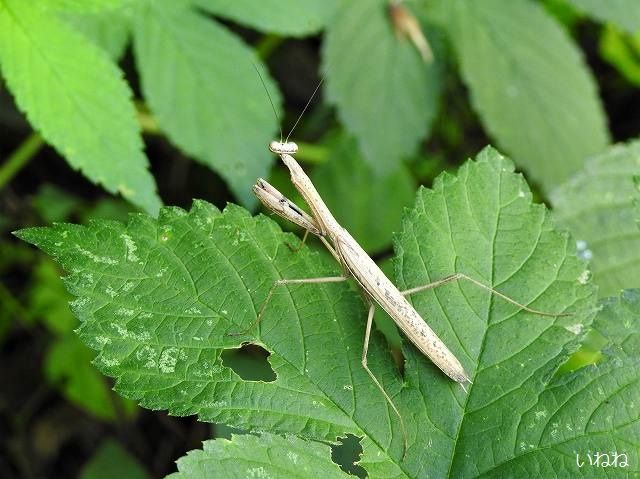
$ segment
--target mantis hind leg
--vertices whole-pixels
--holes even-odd
[[[367,362],[367,358],[370,335],[372,326],[375,308],[374,304],[370,303],[367,321],[362,357],[362,365],[363,367],[382,394],[387,402],[398,417],[400,422],[403,438],[403,450],[402,457],[404,460],[408,446],[408,438],[406,429],[403,418],[394,402],[387,393],[377,378],[369,368]]]
[[[554,313],[546,312],[534,309],[522,304],[487,285],[463,273],[455,273],[433,282],[406,290],[401,292],[401,294],[406,296],[429,289],[433,289],[440,286],[454,281],[465,280],[477,286],[490,292],[503,300],[535,315],[556,317],[563,316],[570,316],[572,313]]]

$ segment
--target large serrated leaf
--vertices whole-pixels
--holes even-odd
[[[41,10],[39,2],[26,2],[19,0],[1,0],[0,5],[0,61],[2,72],[19,108],[24,111],[31,124],[42,133],[43,137],[63,155],[74,168],[78,169],[93,182],[103,185],[110,192],[118,192],[131,202],[155,215],[161,203],[156,193],[154,180],[147,170],[148,162],[142,151],[143,147],[128,86],[122,79],[122,74],[103,52],[51,15]]]
[[[80,479],[112,479],[116,478],[137,479],[147,479],[150,477],[143,467],[117,442],[111,439],[106,439],[100,446],[92,458],[83,468],[78,477]]]
[[[219,173],[229,184],[235,194],[244,204],[251,205],[255,203],[250,187],[256,177],[265,176],[272,162],[266,147],[271,138],[269,133],[277,130],[276,120],[262,85],[253,65],[261,65],[256,56],[242,41],[220,25],[179,4],[164,0],[160,2],[145,2],[135,16],[134,41],[136,59],[145,96],[158,121],[171,140],[183,150]],[[262,73],[276,105],[280,102],[279,94],[266,73]]]
[[[179,472],[171,475],[166,479],[206,479],[214,477],[225,478],[252,478],[291,479],[295,478],[306,479],[316,476],[320,473],[323,479],[342,478],[353,478],[341,470],[330,460],[330,450],[328,446],[291,437],[284,438],[266,433],[259,437],[247,435],[243,436],[232,436],[232,440],[204,441],[203,450],[192,451],[178,461]]]
[[[599,286],[602,297],[617,293],[622,288],[640,286],[640,229],[638,228],[635,204],[640,198],[637,187],[637,183],[640,177],[640,142],[635,141],[624,145],[616,145],[601,155],[589,159],[582,170],[552,192],[551,198],[558,223],[569,229],[577,240],[581,255],[590,261],[595,281]]]
[[[607,145],[609,138],[603,109],[598,98],[595,85],[578,50],[562,29],[539,5],[527,0],[514,0],[507,2],[499,0],[445,0],[444,5],[447,12],[442,23],[457,51],[463,77],[470,89],[473,103],[488,130],[498,143],[511,153],[518,164],[522,167],[547,190],[560,183],[581,167],[585,157],[600,152]]]
[[[126,226],[115,222],[95,222],[86,227],[67,225],[22,230],[18,235],[55,256],[70,273],[65,284],[77,298],[73,308],[82,321],[80,337],[99,351],[97,363],[104,373],[117,378],[116,390],[150,408],[168,409],[175,414],[198,414],[201,420],[224,422],[251,430],[300,435],[305,438],[332,442],[347,432],[362,438],[362,465],[371,477],[459,477],[496,476],[511,464],[524,464],[533,458],[544,467],[557,462],[566,435],[541,434],[525,429],[541,404],[551,411],[552,404],[541,396],[559,391],[547,385],[550,377],[577,346],[594,313],[595,288],[581,281],[585,270],[568,235],[556,232],[543,206],[533,204],[526,182],[513,172],[513,165],[490,148],[463,166],[457,176],[441,175],[431,191],[422,189],[396,240],[398,276],[402,287],[413,287],[457,271],[466,273],[529,306],[551,312],[571,312],[572,316],[538,316],[527,313],[471,284],[453,284],[413,296],[414,305],[465,366],[474,381],[467,394],[407,343],[404,381],[400,379],[378,335],[373,335],[368,362],[404,415],[410,444],[404,461],[398,420],[360,365],[365,309],[352,287],[343,284],[299,285],[277,291],[259,326],[242,338],[226,335],[250,325],[275,279],[320,277],[339,273],[330,256],[303,249],[294,254],[287,245],[293,240],[266,217],[251,218],[244,210],[231,205],[222,212],[203,202],[196,202],[190,212],[165,208],[157,221],[138,214]],[[277,376],[272,382],[242,380],[219,359],[223,349],[237,348],[244,339],[262,345],[270,352],[269,361]],[[572,438],[572,447],[588,449],[592,437],[588,431]],[[585,369],[576,381],[589,381],[595,374]],[[613,437],[615,432],[598,430],[598,438]],[[625,377],[638,375],[632,368]]]
[[[262,0],[258,2],[251,0],[192,0],[194,4],[212,13],[262,31],[288,36],[302,36],[315,33],[324,28],[336,9],[337,0],[325,0],[321,2],[314,0]]]
[[[629,33],[634,34],[640,31],[640,3],[635,0],[607,0],[605,3],[600,0],[569,0],[570,3],[580,10],[590,15],[599,20],[607,22],[611,22],[623,28]]]
[[[549,382],[533,407],[523,416],[516,441],[520,455],[514,460],[500,465],[490,477],[538,476],[545,477],[637,477],[640,472],[640,403],[640,382],[638,376],[640,365],[640,305],[638,290],[627,290],[618,298],[609,298],[603,301],[593,326],[609,340],[610,347],[605,353],[605,359],[600,364],[588,366],[571,374],[557,377]],[[538,444],[546,448],[546,454],[541,454]],[[594,466],[597,454],[602,456]]]
[[[329,101],[335,104],[343,124],[357,139],[365,158],[377,172],[387,172],[394,169],[402,158],[415,152],[420,140],[426,136],[437,111],[440,88],[440,69],[438,61],[427,65],[411,42],[395,34],[387,10],[389,3],[384,0],[374,0],[365,2],[342,2],[333,22],[328,28],[323,53],[323,66],[327,79],[327,94]]]
[[[533,408],[523,415],[517,434],[519,455],[512,460],[506,461],[487,474],[476,474],[474,470],[451,471],[450,477],[598,477],[598,470],[589,462],[598,451],[606,455],[607,466],[615,473],[624,474],[631,464],[638,464],[638,441],[630,438],[637,438],[637,420],[639,416],[637,374],[640,333],[640,290],[628,290],[619,298],[610,298],[603,302],[603,308],[594,320],[594,326],[609,339],[616,353],[621,349],[624,353],[617,357],[610,353],[602,366],[587,368],[576,373],[553,380],[546,388]],[[260,437],[234,437],[232,442],[224,440],[206,442],[203,451],[193,451],[177,462],[180,473],[172,475],[170,479],[196,479],[207,477],[206,473],[213,473],[218,460],[233,466],[226,477],[250,477],[249,471],[257,471],[250,457],[262,457],[276,449],[275,445],[286,448],[272,460],[263,462],[260,466],[262,472],[270,477],[278,477],[283,468],[294,478],[299,469],[289,470],[291,463],[296,464],[300,454],[304,459],[310,452],[287,454],[282,453],[292,449],[291,439],[282,439],[267,434]],[[324,462],[314,464],[316,470],[331,471],[335,469],[325,453]],[[623,411],[615,420],[619,428],[612,424],[613,415],[606,415],[616,410]],[[539,443],[543,444],[549,449],[542,453]],[[493,442],[497,448],[500,441],[498,435]],[[593,440],[585,441],[586,435],[593,435]],[[623,423],[626,419],[631,419],[629,426]],[[615,467],[610,463],[617,457]],[[429,477],[429,471],[425,471],[424,477]],[[309,448],[313,445],[302,443]]]

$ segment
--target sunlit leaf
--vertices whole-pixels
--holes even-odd
[[[463,78],[470,90],[471,99],[485,126],[497,143],[512,154],[517,164],[549,190],[580,169],[585,158],[604,149],[609,139],[604,112],[597,93],[595,84],[578,49],[561,27],[536,3],[525,0],[513,0],[506,2],[499,0],[448,0],[438,3],[444,12],[442,23],[457,52]]]
[[[571,4],[581,11],[601,21],[607,22],[611,22],[625,29],[629,33],[636,33],[640,31],[640,3],[635,0],[607,0],[605,3],[600,0],[568,0]]]
[[[72,308],[82,322],[79,333],[84,341],[99,352],[96,363],[105,374],[116,378],[116,390],[146,407],[167,409],[174,414],[197,414],[201,420],[222,422],[249,430],[294,435],[307,439],[332,442],[347,432],[361,438],[364,453],[360,462],[371,477],[424,477],[426,466],[434,477],[471,477],[512,472],[534,460],[544,468],[551,462],[566,470],[576,461],[565,452],[567,433],[553,435],[551,426],[542,433],[526,430],[529,419],[541,407],[576,415],[575,424],[590,425],[575,409],[551,402],[558,389],[548,386],[549,379],[579,343],[594,314],[594,287],[581,281],[585,271],[567,234],[556,232],[543,205],[534,205],[523,177],[513,174],[513,164],[490,148],[464,165],[457,176],[443,175],[435,182],[433,191],[421,190],[396,239],[398,281],[402,288],[420,285],[456,271],[467,273],[526,305],[549,312],[572,312],[570,316],[541,316],[528,313],[471,284],[453,284],[412,296],[416,308],[462,362],[474,381],[467,394],[409,344],[405,344],[405,376],[401,379],[379,334],[372,335],[368,363],[406,418],[410,446],[404,459],[398,419],[360,365],[365,309],[352,284],[296,285],[276,292],[260,324],[242,336],[229,336],[250,326],[275,279],[334,276],[340,271],[329,255],[288,248],[296,241],[264,216],[252,217],[239,207],[229,206],[222,212],[204,202],[195,202],[190,212],[165,207],[157,221],[138,214],[126,224],[101,221],[86,226],[66,225],[22,230],[18,235],[53,255],[70,273],[65,282],[76,299]],[[276,379],[270,382],[243,380],[224,364],[220,354],[247,341],[266,347]],[[575,429],[571,447],[587,449],[594,437]],[[225,451],[237,440],[210,447],[195,456],[210,465],[210,451]],[[614,433],[600,430],[600,418],[593,418],[598,431],[597,441],[615,437]],[[636,369],[627,369],[625,379],[637,377]],[[593,396],[588,404],[595,407],[601,396]],[[590,381],[592,376],[576,376],[578,382]],[[633,421],[629,413],[615,421]],[[325,456],[326,468],[335,468]],[[268,446],[257,452],[268,455]],[[612,383],[600,383],[607,391]]]
[[[314,0],[262,0],[258,2],[251,0],[193,0],[193,3],[212,13],[250,27],[266,32],[289,36],[301,36],[316,33],[325,26],[336,10],[337,0],[325,0],[321,2]]]
[[[92,181],[103,185],[108,191],[121,193],[127,200],[155,215],[161,203],[155,191],[155,182],[147,169],[148,163],[145,156],[129,88],[123,80],[121,71],[110,61],[105,53],[51,14],[42,10],[39,2],[25,2],[21,0],[4,0],[0,5],[0,64],[3,75],[20,108],[34,128],[76,168]]]
[[[327,32],[323,55],[323,66],[327,79],[327,98],[337,107],[339,116],[347,130],[354,135],[365,158],[377,173],[387,173],[395,169],[402,158],[414,153],[420,141],[427,136],[438,106],[441,75],[439,60],[426,64],[415,47],[408,39],[395,34],[388,12],[388,2],[383,0],[361,2],[343,2]]]
[[[589,160],[582,171],[578,172],[553,192],[551,197],[558,223],[570,230],[577,241],[579,253],[585,260],[589,260],[595,283],[599,285],[600,297],[616,294],[624,287],[640,287],[640,232],[635,204],[640,198],[638,183],[640,179],[640,142],[635,141],[624,145],[616,145],[603,154]]]
[[[238,199],[246,205],[253,205],[255,200],[250,187],[257,177],[265,176],[274,158],[268,153],[267,146],[277,128],[276,120],[259,77],[254,68],[260,62],[248,46],[226,28],[181,5],[165,0],[160,2],[145,2],[136,15],[134,34],[135,53],[145,96],[161,127],[175,144],[199,161],[211,167],[227,181]],[[263,77],[277,106],[281,99],[262,66]]]

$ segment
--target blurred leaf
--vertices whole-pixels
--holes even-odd
[[[58,222],[67,220],[72,213],[78,208],[81,200],[73,195],[63,190],[56,186],[49,183],[44,183],[39,189],[36,195],[31,202],[39,216],[48,222]]]
[[[29,312],[32,318],[45,324],[50,331],[58,336],[49,349],[44,364],[45,377],[54,386],[73,404],[104,420],[114,420],[117,416],[115,402],[123,413],[132,414],[136,409],[135,404],[114,395],[100,373],[90,364],[95,354],[82,343],[73,332],[78,325],[77,320],[70,311],[69,304],[72,297],[64,288],[58,268],[52,261],[47,260],[39,262],[34,270],[32,283],[29,293]]]
[[[40,9],[40,2],[25,2],[21,0],[4,0],[0,12],[0,61],[2,72],[19,108],[25,113],[30,123],[76,168],[82,171],[90,180],[100,184],[112,193],[119,192],[130,201],[152,214],[156,213],[160,205],[153,178],[149,173],[147,160],[142,151],[142,143],[128,86],[122,79],[122,72],[97,48],[52,15]]]
[[[46,8],[73,12],[73,11],[86,13],[87,12],[99,12],[119,9],[138,0],[46,0],[41,2]]]
[[[256,201],[251,192],[251,186],[257,177],[265,177],[273,160],[266,147],[277,129],[276,120],[261,82],[252,65],[262,65],[255,54],[238,38],[223,27],[199,14],[167,0],[145,3],[136,14],[134,38],[135,53],[145,97],[163,129],[175,144],[199,161],[209,166],[226,179],[237,198],[245,205],[253,205]],[[276,106],[280,104],[280,95],[263,68],[259,67]]]
[[[330,156],[327,162],[314,169],[311,178],[339,223],[349,231],[369,253],[390,248],[392,233],[399,230],[403,209],[412,203],[415,193],[415,186],[408,171],[403,165],[399,165],[387,174],[383,176],[376,175],[368,164],[364,162],[357,149],[356,141],[342,134],[329,142]]]
[[[337,0],[327,0],[320,2],[316,0],[261,0],[257,2],[253,0],[193,0],[194,4],[214,14],[261,31],[278,34],[284,36],[303,36],[316,33],[327,25],[336,9]]]
[[[561,23],[569,29],[573,28],[577,22],[579,22],[581,16],[574,7],[567,3],[567,0],[541,0],[541,2],[547,12],[553,16]]]
[[[604,150],[609,138],[603,110],[599,100],[594,82],[576,46],[557,23],[538,4],[523,0],[504,1],[500,0],[441,0],[438,6],[447,13],[442,23],[457,51],[463,77],[470,89],[473,103],[488,130],[498,143],[511,152],[518,164],[527,170],[531,177],[541,182],[547,191],[580,169],[585,157]]]
[[[8,215],[0,211],[0,231],[4,231],[8,229],[12,221]]]
[[[369,364],[407,419],[409,448],[403,461],[399,422],[360,364],[365,308],[355,291],[346,284],[298,285],[277,291],[260,324],[243,338],[228,335],[250,325],[275,279],[332,276],[339,270],[331,258],[303,248],[295,254],[284,245],[294,239],[264,216],[253,217],[237,206],[230,205],[222,212],[200,200],[188,211],[165,207],[157,220],[136,214],[127,225],[99,220],[85,227],[70,224],[22,230],[18,235],[54,256],[70,274],[64,282],[76,298],[73,311],[81,319],[80,338],[99,351],[96,363],[104,373],[117,378],[116,390],[150,408],[164,408],[177,415],[198,414],[200,420],[222,422],[256,431],[270,431],[331,442],[347,433],[362,438],[362,465],[371,477],[421,477],[427,464],[434,477],[469,477],[501,470],[504,476],[515,476],[515,468],[535,458],[538,464],[573,468],[576,460],[565,451],[567,440],[575,450],[610,441],[615,434],[602,428],[604,418],[575,418],[581,427],[557,436],[547,428],[534,438],[522,418],[534,412],[549,377],[577,346],[594,313],[595,288],[577,281],[585,272],[567,235],[555,231],[544,206],[531,204],[531,195],[522,177],[513,173],[513,164],[489,148],[461,168],[457,176],[443,175],[435,182],[433,191],[420,190],[414,208],[405,216],[402,233],[396,238],[398,276],[403,287],[416,286],[459,270],[532,307],[548,311],[572,311],[571,317],[535,317],[469,284],[455,284],[416,295],[411,299],[433,328],[463,362],[473,381],[468,394],[449,380],[411,345],[406,344],[404,378],[400,378],[379,335],[374,332],[369,351]],[[223,364],[219,355],[250,340],[270,351],[269,361],[277,377],[273,382],[244,381]],[[268,439],[259,446],[246,448],[242,454],[269,458]],[[638,368],[626,368],[620,379],[633,379],[630,391],[636,393]],[[579,413],[562,402],[541,404],[562,414]],[[640,424],[630,412],[617,416],[615,424]],[[317,474],[336,470],[327,455]],[[608,397],[592,394],[588,406],[599,406]],[[484,453],[497,437],[503,440],[491,455]],[[589,390],[602,385],[609,395],[611,382],[589,385]],[[521,448],[519,433],[534,447]],[[593,423],[598,433],[585,433]]]
[[[70,334],[77,325],[77,321],[69,309],[69,303],[72,299],[71,295],[66,291],[60,278],[60,271],[55,263],[49,260],[42,260],[33,268],[32,282],[28,295],[30,319],[40,321],[53,333],[62,336]]]
[[[611,22],[626,30],[629,33],[633,34],[640,31],[640,3],[636,0],[569,0],[570,3],[579,10],[596,19],[603,22]]]
[[[640,199],[636,177],[640,178],[640,141],[614,146],[604,153],[589,160],[583,169],[555,190],[551,196],[557,223],[569,229],[577,240],[579,253],[584,259],[589,260],[594,277],[594,282],[599,285],[599,292],[602,297],[618,293],[621,288],[640,286],[640,235],[634,203]]]
[[[621,32],[611,25],[607,25],[603,30],[600,40],[600,52],[603,58],[612,65],[630,82],[637,86],[640,86],[640,31],[632,36]]]
[[[104,378],[91,363],[96,354],[85,346],[75,334],[69,334],[54,341],[47,353],[44,363],[44,372],[48,382],[58,389],[66,399],[80,408],[100,419],[110,421],[116,420],[120,416],[133,416],[136,412],[137,408],[134,402],[119,397],[114,394]]]
[[[607,339],[610,352],[612,348],[619,348],[628,355],[638,357],[640,354],[640,289],[626,289],[618,296],[607,298],[601,301],[602,309],[597,316],[592,327],[600,333],[603,337]]]
[[[99,448],[80,473],[79,479],[149,479],[149,475],[136,459],[131,456],[118,442],[108,439],[103,441]]]
[[[327,80],[327,99],[337,106],[339,118],[345,126],[356,138],[365,159],[378,174],[395,170],[401,159],[415,152],[421,140],[427,136],[437,110],[441,86],[441,73],[436,51],[436,62],[426,65],[415,47],[408,39],[395,35],[387,10],[388,0],[375,0],[360,2],[343,2],[332,23],[328,28],[323,50],[323,67]]]
[[[106,50],[112,59],[117,60],[122,57],[129,40],[130,30],[130,26],[126,17],[122,12],[116,11],[107,11],[93,14],[66,13],[61,17],[72,26],[72,28],[82,33],[94,43]]]
[[[5,272],[18,265],[28,265],[34,261],[37,256],[34,256],[33,251],[29,248],[25,248],[20,244],[13,241],[6,241],[0,241],[0,272]]]
[[[133,212],[129,205],[116,199],[108,198],[99,199],[92,207],[87,208],[81,213],[80,217],[83,222],[87,222],[94,219],[108,219],[120,221],[127,221],[129,214]]]
[[[177,461],[179,472],[170,475],[165,479],[206,479],[214,477],[227,478],[257,478],[282,479],[319,477],[323,479],[341,478],[346,479],[355,477],[342,471],[331,460],[329,446],[316,442],[302,440],[293,436],[283,437],[263,432],[259,437],[251,435],[233,435],[231,440],[221,439],[203,442],[203,450],[193,450]]]

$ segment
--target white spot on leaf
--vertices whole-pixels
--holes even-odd
[[[172,347],[164,350],[161,354],[159,361],[159,368],[161,372],[166,373],[171,373],[175,372],[175,368],[178,358],[179,352],[179,348]]]
[[[78,245],[76,245],[77,250],[83,255],[91,260],[96,263],[112,265],[118,264],[117,260],[104,256],[100,256],[90,251],[85,249]]]
[[[128,235],[122,233],[121,238],[124,240],[127,251],[127,260],[133,262],[139,261],[139,257],[136,254],[137,246],[132,238]]]
[[[247,470],[247,477],[253,479],[253,478],[258,479],[267,479],[270,477],[267,473],[263,467],[257,467],[255,468],[251,468]]]
[[[565,329],[574,334],[577,335],[581,333],[583,329],[583,325],[579,323],[575,323],[577,324],[566,326],[565,325]]]
[[[586,269],[579,275],[578,280],[579,284],[586,284],[591,278],[592,274],[590,270]]]

